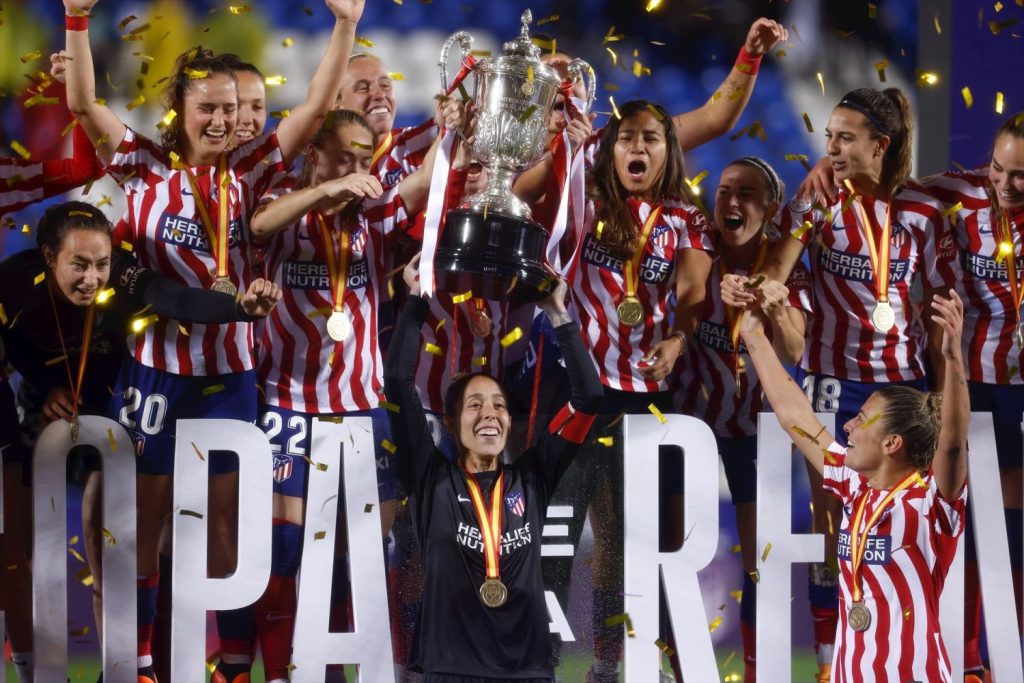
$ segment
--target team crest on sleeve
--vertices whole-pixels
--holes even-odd
[[[293,470],[293,456],[277,454],[273,456],[273,475],[274,481],[280,484],[286,481],[291,477]]]
[[[704,212],[698,209],[691,214],[690,225],[693,229],[699,232],[708,232],[711,227],[710,221]]]
[[[524,516],[525,510],[525,501],[522,492],[513,492],[505,497],[506,504],[510,512],[520,517]]]
[[[396,168],[388,171],[383,178],[382,185],[384,189],[388,189],[398,183],[401,177],[402,172],[402,168]]]

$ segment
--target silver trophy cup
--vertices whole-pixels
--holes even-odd
[[[481,59],[472,67],[475,122],[472,142],[459,130],[463,144],[470,144],[473,157],[489,170],[487,188],[465,199],[459,207],[448,212],[435,258],[435,277],[438,290],[456,293],[472,291],[475,297],[516,302],[537,301],[546,295],[549,276],[543,266],[549,230],[531,219],[530,208],[512,193],[512,184],[516,175],[536,163],[548,148],[547,120],[562,81],[557,70],[541,61],[539,48],[533,44],[528,33],[533,14],[528,10],[523,13],[521,35],[503,46],[504,55]],[[450,90],[447,68],[451,48],[458,42],[464,64],[471,54],[473,39],[466,31],[453,34],[443,45],[439,63],[444,91]],[[596,84],[592,68],[579,58],[571,63],[568,72],[573,82],[582,78],[587,86],[586,111],[593,102]]]

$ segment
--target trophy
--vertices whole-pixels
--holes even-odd
[[[470,145],[473,157],[489,170],[487,188],[465,199],[461,205],[448,212],[434,259],[435,281],[439,290],[454,293],[472,292],[475,297],[519,303],[536,301],[545,297],[551,278],[543,266],[549,230],[531,219],[530,208],[511,193],[515,175],[536,163],[547,149],[547,118],[562,81],[556,69],[540,61],[540,50],[529,38],[530,11],[523,12],[521,36],[503,45],[503,56],[482,58],[473,65],[475,126],[472,142],[459,130],[463,143]],[[469,60],[473,39],[466,31],[453,34],[443,45],[439,63],[444,92],[450,89],[447,66],[449,52],[456,42],[460,45],[463,65]],[[596,94],[593,68],[578,58],[569,65],[570,83],[586,76],[587,94],[584,113],[588,112]]]

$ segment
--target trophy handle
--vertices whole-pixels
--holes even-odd
[[[583,79],[585,83],[587,93],[583,114],[589,114],[596,96],[596,76],[593,68],[584,60],[576,58],[569,65],[567,70],[570,78],[570,82],[574,82],[579,79]]]
[[[459,42],[461,50],[460,65],[466,61],[471,54],[473,43],[473,38],[466,31],[461,31],[453,34],[446,40],[442,47],[438,64],[440,69],[441,76],[442,92],[447,93],[450,86],[447,69],[449,52],[454,44]]]

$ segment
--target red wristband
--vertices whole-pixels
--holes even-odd
[[[69,31],[82,31],[88,29],[89,16],[87,14],[83,15],[69,15],[65,14],[65,29]]]
[[[763,57],[763,55],[750,55],[744,46],[741,48],[733,68],[735,68],[744,73],[751,75],[756,75]]]

